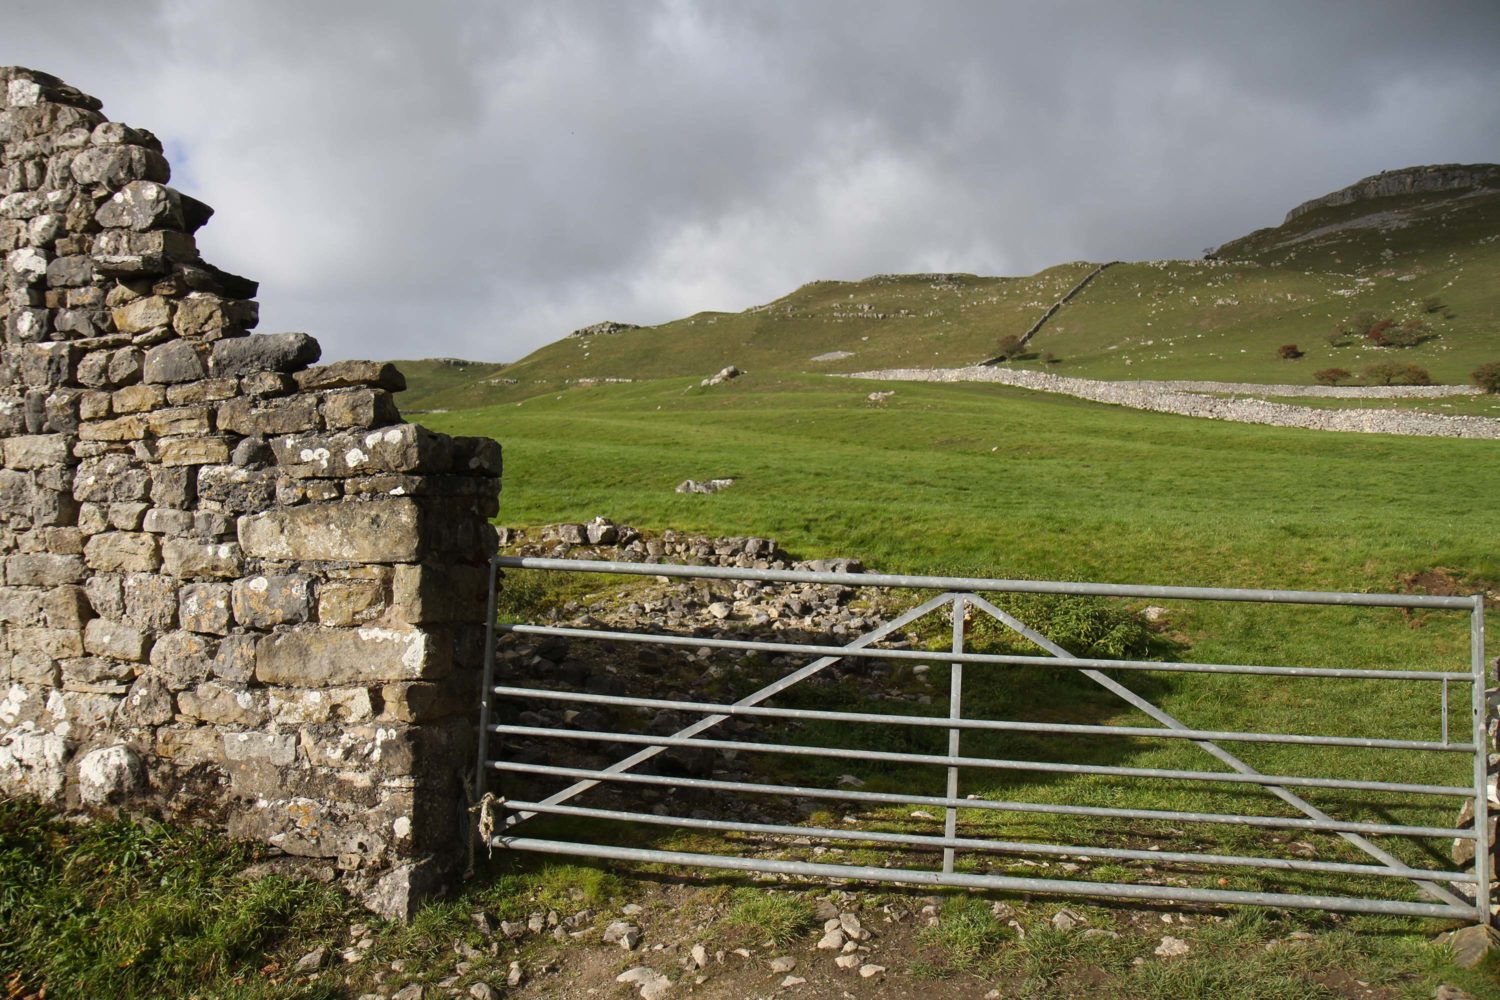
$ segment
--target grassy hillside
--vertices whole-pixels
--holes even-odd
[[[493,380],[503,377],[504,364],[466,361],[459,359],[423,359],[419,360],[401,360],[393,362],[407,379],[407,389],[397,398],[404,413],[423,413],[432,410],[481,404],[502,384]]]
[[[1424,366],[1438,383],[1463,383],[1478,364],[1500,356],[1500,191],[1491,189],[1380,198],[1320,209],[1222,245],[1213,260],[1123,262],[1107,270],[1044,326],[1031,343],[1032,356],[1014,364],[1097,378],[1195,378],[1312,384],[1314,371],[1338,366],[1356,373],[1376,361],[1395,360]],[[540,349],[506,369],[515,384],[472,379],[457,387],[416,370],[409,373],[420,408],[469,406],[523,398],[583,380],[706,376],[731,363],[758,375],[966,365],[992,356],[1003,337],[1019,335],[1095,265],[1076,261],[1017,279],[968,275],[882,275],[855,282],[815,281],[776,301],[738,313],[702,313],[662,325],[582,338],[567,337]],[[1433,339],[1405,349],[1376,348],[1357,337],[1340,347],[1326,342],[1330,331],[1363,312],[1397,321],[1426,322]],[[1283,361],[1277,348],[1297,344],[1304,357]]]

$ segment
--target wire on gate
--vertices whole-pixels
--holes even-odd
[[[477,832],[484,842],[488,859],[493,857],[493,839],[496,827],[494,812],[495,806],[504,806],[506,802],[505,797],[498,797],[492,793],[486,792],[477,805],[470,807],[469,812],[478,815]]]

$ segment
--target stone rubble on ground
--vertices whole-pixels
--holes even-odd
[[[708,387],[720,385],[741,376],[743,372],[734,365],[728,365],[712,376],[704,379],[700,383],[700,387]]]

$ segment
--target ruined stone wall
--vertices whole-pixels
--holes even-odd
[[[463,834],[461,773],[471,765],[486,561],[494,551],[500,447],[489,439],[448,437],[402,422],[392,399],[403,379],[389,364],[343,361],[318,367],[318,343],[303,333],[256,334],[255,284],[202,261],[192,235],[212,214],[206,205],[167,186],[170,170],[154,135],[104,119],[98,101],[42,73],[0,68],[0,324],[0,794],[23,794],[65,807],[119,808],[220,825],[234,836],[264,840],[292,854],[330,859],[381,911],[396,914],[450,873]]]

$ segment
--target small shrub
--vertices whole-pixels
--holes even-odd
[[[1421,303],[1422,310],[1427,313],[1435,313],[1444,310],[1446,307],[1438,296],[1433,295],[1424,297]]]
[[[1301,351],[1296,344],[1283,344],[1278,349],[1278,356],[1283,359],[1288,360],[1293,360],[1301,358],[1304,352]]]
[[[1011,335],[1002,339],[997,346],[997,356],[1004,360],[1012,360],[1019,356],[1025,348],[1020,337],[1015,335]]]
[[[1471,377],[1474,383],[1488,393],[1500,393],[1500,361],[1492,361],[1481,365],[1473,371]]]
[[[1056,356],[1053,352],[1047,351],[1042,354],[1041,359],[1045,364],[1051,365],[1060,363],[1061,359]]]
[[[1346,369],[1339,367],[1330,367],[1315,372],[1313,378],[1320,384],[1331,386],[1337,385],[1352,378],[1352,373]]]
[[[1348,346],[1350,342],[1350,334],[1346,329],[1341,326],[1335,328],[1326,335],[1325,339],[1329,346],[1337,348]]]
[[[1384,385],[1392,385],[1399,382],[1410,385],[1432,385],[1430,373],[1424,368],[1418,365],[1395,362],[1380,362],[1365,367],[1362,371],[1362,376],[1368,381]]]

